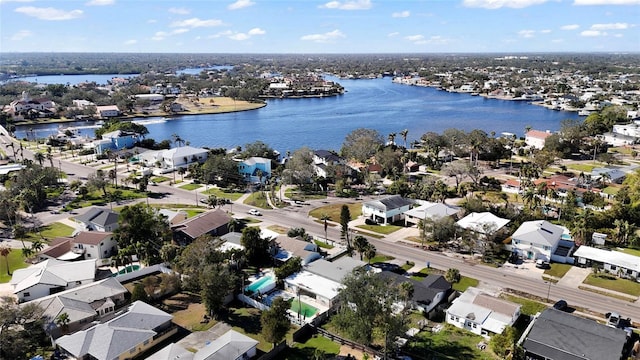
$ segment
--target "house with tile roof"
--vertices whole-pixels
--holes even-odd
[[[73,358],[80,359],[110,360],[117,359],[133,359],[158,344],[177,333],[178,329],[172,322],[172,316],[156,308],[141,301],[136,301],[124,311],[118,314],[112,319],[84,330],[60,337],[55,342],[56,346],[65,354]]]
[[[15,270],[9,283],[13,286],[13,292],[17,297],[20,302],[28,301],[36,299],[79,286],[94,282],[96,275],[96,259],[86,260],[71,262],[49,259],[26,268]]]
[[[553,134],[549,131],[529,130],[525,135],[525,144],[530,147],[538,149],[543,149],[547,138]]]
[[[41,318],[47,319],[46,330],[54,339],[62,335],[61,331],[58,327],[55,321],[61,314],[66,313],[69,319],[68,328],[68,332],[73,332],[93,321],[107,315],[111,314],[117,309],[124,305],[126,300],[125,296],[129,292],[115,277],[110,277],[103,280],[98,281],[34,300],[23,304],[22,306],[29,304],[37,304],[42,310]]]
[[[563,263],[573,263],[573,259],[569,256],[574,246],[574,242],[561,238],[566,230],[562,227],[551,223],[545,220],[525,221],[511,236],[512,240],[511,244],[512,250],[524,259],[535,260],[553,261]]]
[[[53,239],[47,248],[44,249],[37,254],[37,258],[41,261],[49,259],[54,259],[66,261],[81,259],[99,259],[98,266],[108,263],[108,259],[117,253],[117,243],[113,237],[113,233],[109,232],[86,231],[82,231],[77,233],[74,237],[61,237]]]
[[[393,195],[384,198],[366,202],[362,204],[362,213],[363,217],[368,218],[378,223],[385,225],[399,221],[404,220],[404,213],[413,207],[414,202],[399,195]]]
[[[553,308],[549,308],[536,315],[521,337],[519,343],[525,351],[525,357],[533,359],[564,360],[618,360],[627,359],[628,355],[625,351],[628,338],[624,330],[600,324],[594,320],[582,318]]]
[[[226,212],[220,209],[215,209],[197,215],[173,226],[171,228],[173,232],[173,237],[176,242],[180,244],[188,244],[200,236],[207,234],[214,236],[220,236],[226,234],[228,231],[228,224],[231,218]]]
[[[446,322],[455,326],[472,332],[475,334],[487,337],[492,334],[501,334],[505,327],[513,325],[520,315],[520,311],[521,305],[517,304],[491,296],[474,287],[469,287],[461,296],[454,300],[451,305],[446,311]]]
[[[96,207],[92,207],[85,213],[74,218],[75,221],[81,224],[80,229],[90,231],[113,232],[118,228],[118,222],[119,214],[109,209]]]

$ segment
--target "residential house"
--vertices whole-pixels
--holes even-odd
[[[606,132],[601,135],[596,136],[601,139],[609,145],[616,147],[632,145],[637,143],[640,139],[640,138],[632,136],[619,133],[611,132]]]
[[[104,118],[115,117],[119,116],[121,114],[120,110],[117,105],[108,105],[104,106],[96,106],[96,116],[100,118]]]
[[[20,99],[11,102],[9,106],[9,111],[16,115],[21,113],[26,114],[29,110],[42,111],[47,111],[55,108],[56,104],[54,102],[47,98],[32,99],[26,91],[24,91]]]
[[[620,360],[627,359],[625,352],[625,347],[628,341],[626,332],[621,329],[607,326],[590,319],[582,318],[553,308],[549,308],[536,315],[520,339],[519,343],[524,350],[526,359],[565,360],[595,359],[600,360]]]
[[[412,279],[402,275],[389,271],[382,271],[377,275],[390,282],[393,286],[398,286],[402,283],[407,282],[413,286],[413,293],[411,301],[412,308],[421,312],[428,313],[445,300],[451,290],[451,285],[442,275],[429,275],[420,281]]]
[[[537,149],[543,149],[547,138],[553,134],[549,131],[529,130],[525,135],[525,144],[530,147]]]
[[[96,276],[96,259],[71,262],[49,259],[26,268],[15,270],[9,284],[13,285],[13,292],[17,297],[20,302],[33,300],[59,292],[93,282]]]
[[[254,358],[257,352],[257,345],[259,342],[251,338],[232,329],[228,331],[216,339],[207,343],[204,347],[193,353],[178,344],[171,344],[145,359],[149,360],[242,360]]]
[[[109,209],[96,207],[93,207],[83,214],[79,215],[74,218],[75,221],[80,223],[80,230],[107,232],[114,232],[118,227],[118,222],[119,214]]]
[[[315,170],[317,176],[324,178],[329,177],[328,168],[333,166],[336,170],[341,169],[351,175],[351,169],[345,165],[345,160],[334,152],[326,150],[315,150],[313,153],[313,161]]]
[[[601,180],[604,182],[608,182],[620,184],[626,177],[627,173],[620,168],[608,167],[604,167],[600,168],[596,168],[592,169],[591,174],[591,180]]]
[[[159,213],[167,218],[168,223],[172,226],[182,222],[186,220],[188,216],[186,212],[182,210],[178,211],[174,211],[167,209],[159,209],[158,212]]]
[[[55,339],[61,335],[61,329],[59,329],[55,321],[61,314],[66,313],[68,317],[67,331],[71,333],[76,331],[87,324],[101,317],[111,314],[125,303],[128,290],[117,280],[113,276],[102,280],[98,281],[34,300],[23,304],[23,306],[29,304],[37,304],[42,310],[41,317],[48,320],[46,326],[49,334]]]
[[[499,231],[511,221],[508,219],[501,218],[489,212],[475,213],[475,212],[469,214],[455,223],[461,228],[483,234],[490,232],[494,233]]]
[[[102,154],[109,150],[119,150],[128,148],[132,148],[135,144],[141,140],[141,135],[136,133],[126,131],[118,130],[102,134],[102,138],[93,142],[94,149],[96,154]]]
[[[291,238],[287,236],[278,236],[275,240],[277,247],[277,251],[274,255],[274,258],[278,261],[285,262],[294,257],[298,257],[301,259],[302,265],[306,265],[322,257],[318,251],[318,246],[314,243]]]
[[[486,336],[502,333],[505,327],[513,325],[520,315],[520,310],[521,306],[489,295],[473,287],[469,287],[461,296],[454,300],[451,305],[446,311],[446,322],[459,328],[468,330],[478,335]]]
[[[613,125],[612,132],[618,134],[620,134],[633,137],[633,138],[640,139],[640,121],[635,121],[628,124],[619,124]]]
[[[181,112],[185,110],[182,104],[177,102],[171,102],[169,110],[172,112]]]
[[[271,159],[259,157],[252,157],[242,160],[238,160],[238,169],[241,176],[246,182],[253,183],[264,183],[267,179],[271,177]]]
[[[139,155],[139,161],[147,167],[156,167],[160,174],[173,171],[179,168],[186,168],[190,165],[196,163],[202,163],[206,161],[208,157],[208,150],[203,148],[197,148],[189,146],[183,146],[165,150],[153,150],[144,152]]]
[[[220,245],[219,250],[224,252],[234,250],[244,250],[245,248],[241,243],[242,233],[238,232],[230,232],[223,235],[219,238],[224,242]]]
[[[404,219],[404,213],[410,209],[414,203],[412,200],[402,198],[400,195],[393,195],[384,198],[363,203],[362,208],[362,215],[366,218],[368,218],[378,223],[386,225],[390,223],[393,223]]]
[[[438,203],[416,200],[419,206],[409,210],[404,213],[405,225],[410,224],[417,225],[422,220],[435,220],[450,216],[455,216],[459,214],[461,210],[460,208],[450,206],[442,203]]]
[[[109,232],[100,232],[82,231],[77,233],[74,237],[61,237],[53,239],[47,248],[41,251],[36,255],[41,262],[48,259],[54,259],[66,261],[81,259],[95,259],[99,260],[97,264],[98,266],[107,264],[109,258],[117,253],[117,243],[113,237],[113,233]]]
[[[596,248],[582,245],[572,254],[579,266],[601,266],[605,271],[625,278],[638,279],[640,272],[640,257],[618,251]]]
[[[512,251],[526,259],[531,260],[536,260],[553,261],[561,263],[573,263],[573,259],[569,255],[574,246],[574,242],[567,240],[563,240],[564,228],[553,224],[545,220],[525,221],[512,235]]]
[[[185,245],[190,243],[197,238],[203,235],[208,234],[214,236],[220,236],[226,234],[228,231],[228,224],[231,218],[226,212],[220,209],[215,209],[197,215],[171,227],[174,239],[177,243]]]
[[[56,346],[65,354],[76,359],[95,360],[131,359],[136,357],[177,333],[178,328],[172,324],[172,316],[156,308],[141,301],[137,301],[129,306],[127,310],[108,321],[78,332],[58,338],[55,342]]]

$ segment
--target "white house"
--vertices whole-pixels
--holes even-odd
[[[50,295],[54,293],[73,288],[93,282],[96,274],[96,260],[86,260],[73,262],[69,262],[50,259],[31,266],[27,268],[15,270],[10,283],[13,287],[13,293],[17,296],[19,301],[28,301]]]
[[[172,343],[159,351],[146,358],[148,360],[239,360],[251,359],[255,357],[257,352],[257,345],[259,342],[249,337],[234,330],[230,330],[211,342],[207,342],[206,346],[193,353],[187,350],[179,344]]]
[[[404,199],[399,195],[393,195],[388,197],[363,203],[362,208],[362,214],[364,217],[385,225],[404,219],[404,213],[410,209],[414,202],[408,199]]]
[[[574,261],[568,255],[573,247],[573,241],[562,240],[562,236],[565,231],[563,227],[551,223],[545,220],[537,220],[525,222],[512,234],[512,251],[516,252],[524,258],[531,260],[538,260],[553,261],[563,263],[571,263]]]
[[[406,223],[418,224],[420,220],[430,219],[431,220],[435,220],[450,216],[454,216],[460,212],[461,208],[454,207],[441,203],[427,202],[419,200],[415,201],[421,205],[409,210],[404,213]]]
[[[82,224],[78,227],[82,230],[106,232],[114,232],[118,227],[118,222],[119,214],[109,209],[103,208],[93,207],[85,213],[74,218],[75,221]]]
[[[529,130],[525,135],[525,141],[526,145],[538,149],[543,149],[547,138],[553,134],[549,131]]]
[[[83,257],[86,259],[98,259],[97,266],[104,265],[109,263],[109,258],[117,253],[117,243],[113,236],[112,232],[80,231],[72,238],[64,237],[56,238],[50,242],[50,246],[38,253],[38,258],[42,261],[49,259],[54,259],[66,261],[73,260]]]
[[[511,221],[508,219],[501,218],[489,212],[477,213],[473,212],[456,222],[457,225],[462,228],[484,234],[489,230],[493,232],[499,231],[501,229]]]
[[[469,287],[461,296],[454,300],[451,305],[446,311],[446,322],[459,328],[468,330],[475,334],[487,337],[492,334],[500,334],[508,326],[512,326],[516,321],[520,315],[520,305],[494,297],[482,292],[478,288]]]
[[[271,159],[259,157],[252,157],[243,160],[239,160],[238,164],[238,168],[240,175],[244,178],[246,182],[255,183],[264,183],[267,179],[271,177]]]
[[[140,162],[149,167],[158,167],[156,168],[172,171],[179,168],[186,168],[193,163],[203,163],[208,157],[208,149],[198,148],[187,146],[183,146],[166,150],[148,151],[139,155]]]
[[[612,132],[615,133],[629,136],[633,137],[637,139],[640,138],[640,123],[638,122],[633,122],[629,124],[619,124],[613,125]]]
[[[595,248],[583,245],[575,251],[573,255],[579,265],[584,266],[598,265],[603,267],[604,270],[622,277],[637,279],[640,274],[640,257],[617,251]]]
[[[101,118],[115,117],[119,116],[121,112],[120,111],[117,105],[106,105],[104,106],[96,106],[96,115]]]
[[[620,146],[632,145],[638,142],[640,138],[623,134],[612,132],[607,132],[601,135],[598,135],[598,137],[608,144],[615,147]]]

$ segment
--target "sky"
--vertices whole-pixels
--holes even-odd
[[[0,52],[151,52],[174,53],[469,53],[586,52],[640,52],[640,0],[339,0],[327,1],[299,0],[172,0],[58,0],[54,1],[0,0]]]

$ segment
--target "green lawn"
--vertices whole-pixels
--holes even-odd
[[[289,360],[304,360],[313,359],[315,354],[325,354],[325,358],[330,355],[337,355],[340,350],[340,345],[320,335],[314,335],[305,342],[303,343],[296,343],[290,348],[282,352],[279,357],[280,359]]]
[[[626,248],[616,248],[616,251],[618,251],[632,255],[640,257],[640,249]]]
[[[10,272],[13,273],[15,270],[28,267],[30,265],[24,262],[24,258],[22,254],[22,250],[18,249],[12,249],[10,254],[8,255],[9,267]],[[11,275],[7,275],[7,267],[6,258],[0,256],[0,283],[8,283],[11,279]]]
[[[71,236],[74,230],[74,228],[60,222],[56,222],[49,225],[43,226],[40,230],[40,234],[37,232],[31,232],[27,234],[25,241],[41,240],[43,237],[49,240],[51,240],[57,237],[64,237]]]
[[[187,217],[190,218],[195,216],[204,212],[204,210],[196,209],[182,209],[187,213]]]
[[[516,296],[509,294],[502,294],[500,297],[508,301],[522,305],[521,308],[521,313],[527,315],[533,316],[533,315],[546,309],[548,306],[540,302]]]
[[[314,242],[318,247],[326,249],[331,249],[335,247],[331,245],[324,242],[325,241],[314,240]]]
[[[163,176],[157,176],[150,179],[150,181],[154,183],[160,183],[165,182],[171,180],[171,178]]]
[[[595,164],[570,164],[566,167],[569,169],[574,170],[581,172],[587,173],[591,173],[592,170],[601,165]]]
[[[251,194],[244,202],[245,205],[248,205],[264,209],[271,209],[267,202],[266,196],[263,192],[259,191]]]
[[[202,187],[202,186],[203,185],[199,184],[189,183],[191,184],[186,184],[178,187],[181,189],[191,191],[191,190],[195,190]]]
[[[376,256],[370,259],[368,259],[371,264],[375,263],[384,262],[395,259],[393,256],[386,255],[378,253]]]
[[[238,305],[237,307],[230,307],[227,315],[220,319],[230,325],[233,329],[250,337],[260,342],[257,347],[261,351],[267,352],[272,349],[272,344],[265,341],[260,332],[261,330],[260,317],[261,311],[257,309]],[[286,337],[289,343],[291,340],[291,335],[295,330],[294,326],[292,325]]]
[[[605,289],[623,293],[634,296],[640,296],[640,283],[626,279],[619,278],[614,275],[599,275],[590,274],[584,281],[583,283]]]
[[[605,194],[610,195],[615,195],[619,192],[620,188],[619,186],[608,186],[602,190]]]
[[[562,278],[572,267],[572,265],[568,264],[555,263],[551,263],[550,268],[545,270],[544,273],[545,275],[554,276],[552,277]]]
[[[294,200],[317,200],[326,199],[326,193],[307,193],[303,191],[299,191],[290,188],[286,190],[284,195],[288,198]]]
[[[428,331],[423,331],[416,335],[415,340],[408,342],[405,348],[409,355],[418,355],[422,358],[432,358],[452,360],[465,359],[492,360],[499,359],[487,348],[485,351],[477,349],[476,345],[485,339],[480,336],[476,335],[468,331],[446,324],[442,330],[436,333]],[[436,355],[433,357],[428,357],[431,355]]]
[[[477,287],[479,283],[480,282],[476,279],[464,276],[461,276],[460,281],[456,283],[452,284],[452,288],[457,291],[462,292],[467,291],[465,290],[469,287]]]
[[[444,272],[438,269],[430,268],[423,268],[418,272],[414,274],[411,278],[417,281],[421,281],[429,275],[444,275]]]
[[[375,232],[380,234],[387,235],[399,230],[403,228],[403,227],[395,225],[385,225],[387,226],[379,225],[358,225],[355,227],[357,227],[364,230]]]
[[[232,200],[230,201],[235,201],[239,199],[245,193],[238,192],[234,192],[230,191],[228,192],[216,187],[212,187],[202,192],[202,194],[209,195],[214,195],[219,198],[226,198]]]
[[[340,215],[342,206],[346,204],[349,208],[351,219],[355,219],[362,214],[362,203],[338,203],[324,206],[314,209],[309,212],[309,215],[317,219],[321,219],[322,215],[325,214],[329,216],[329,220],[338,223],[340,222]]]

